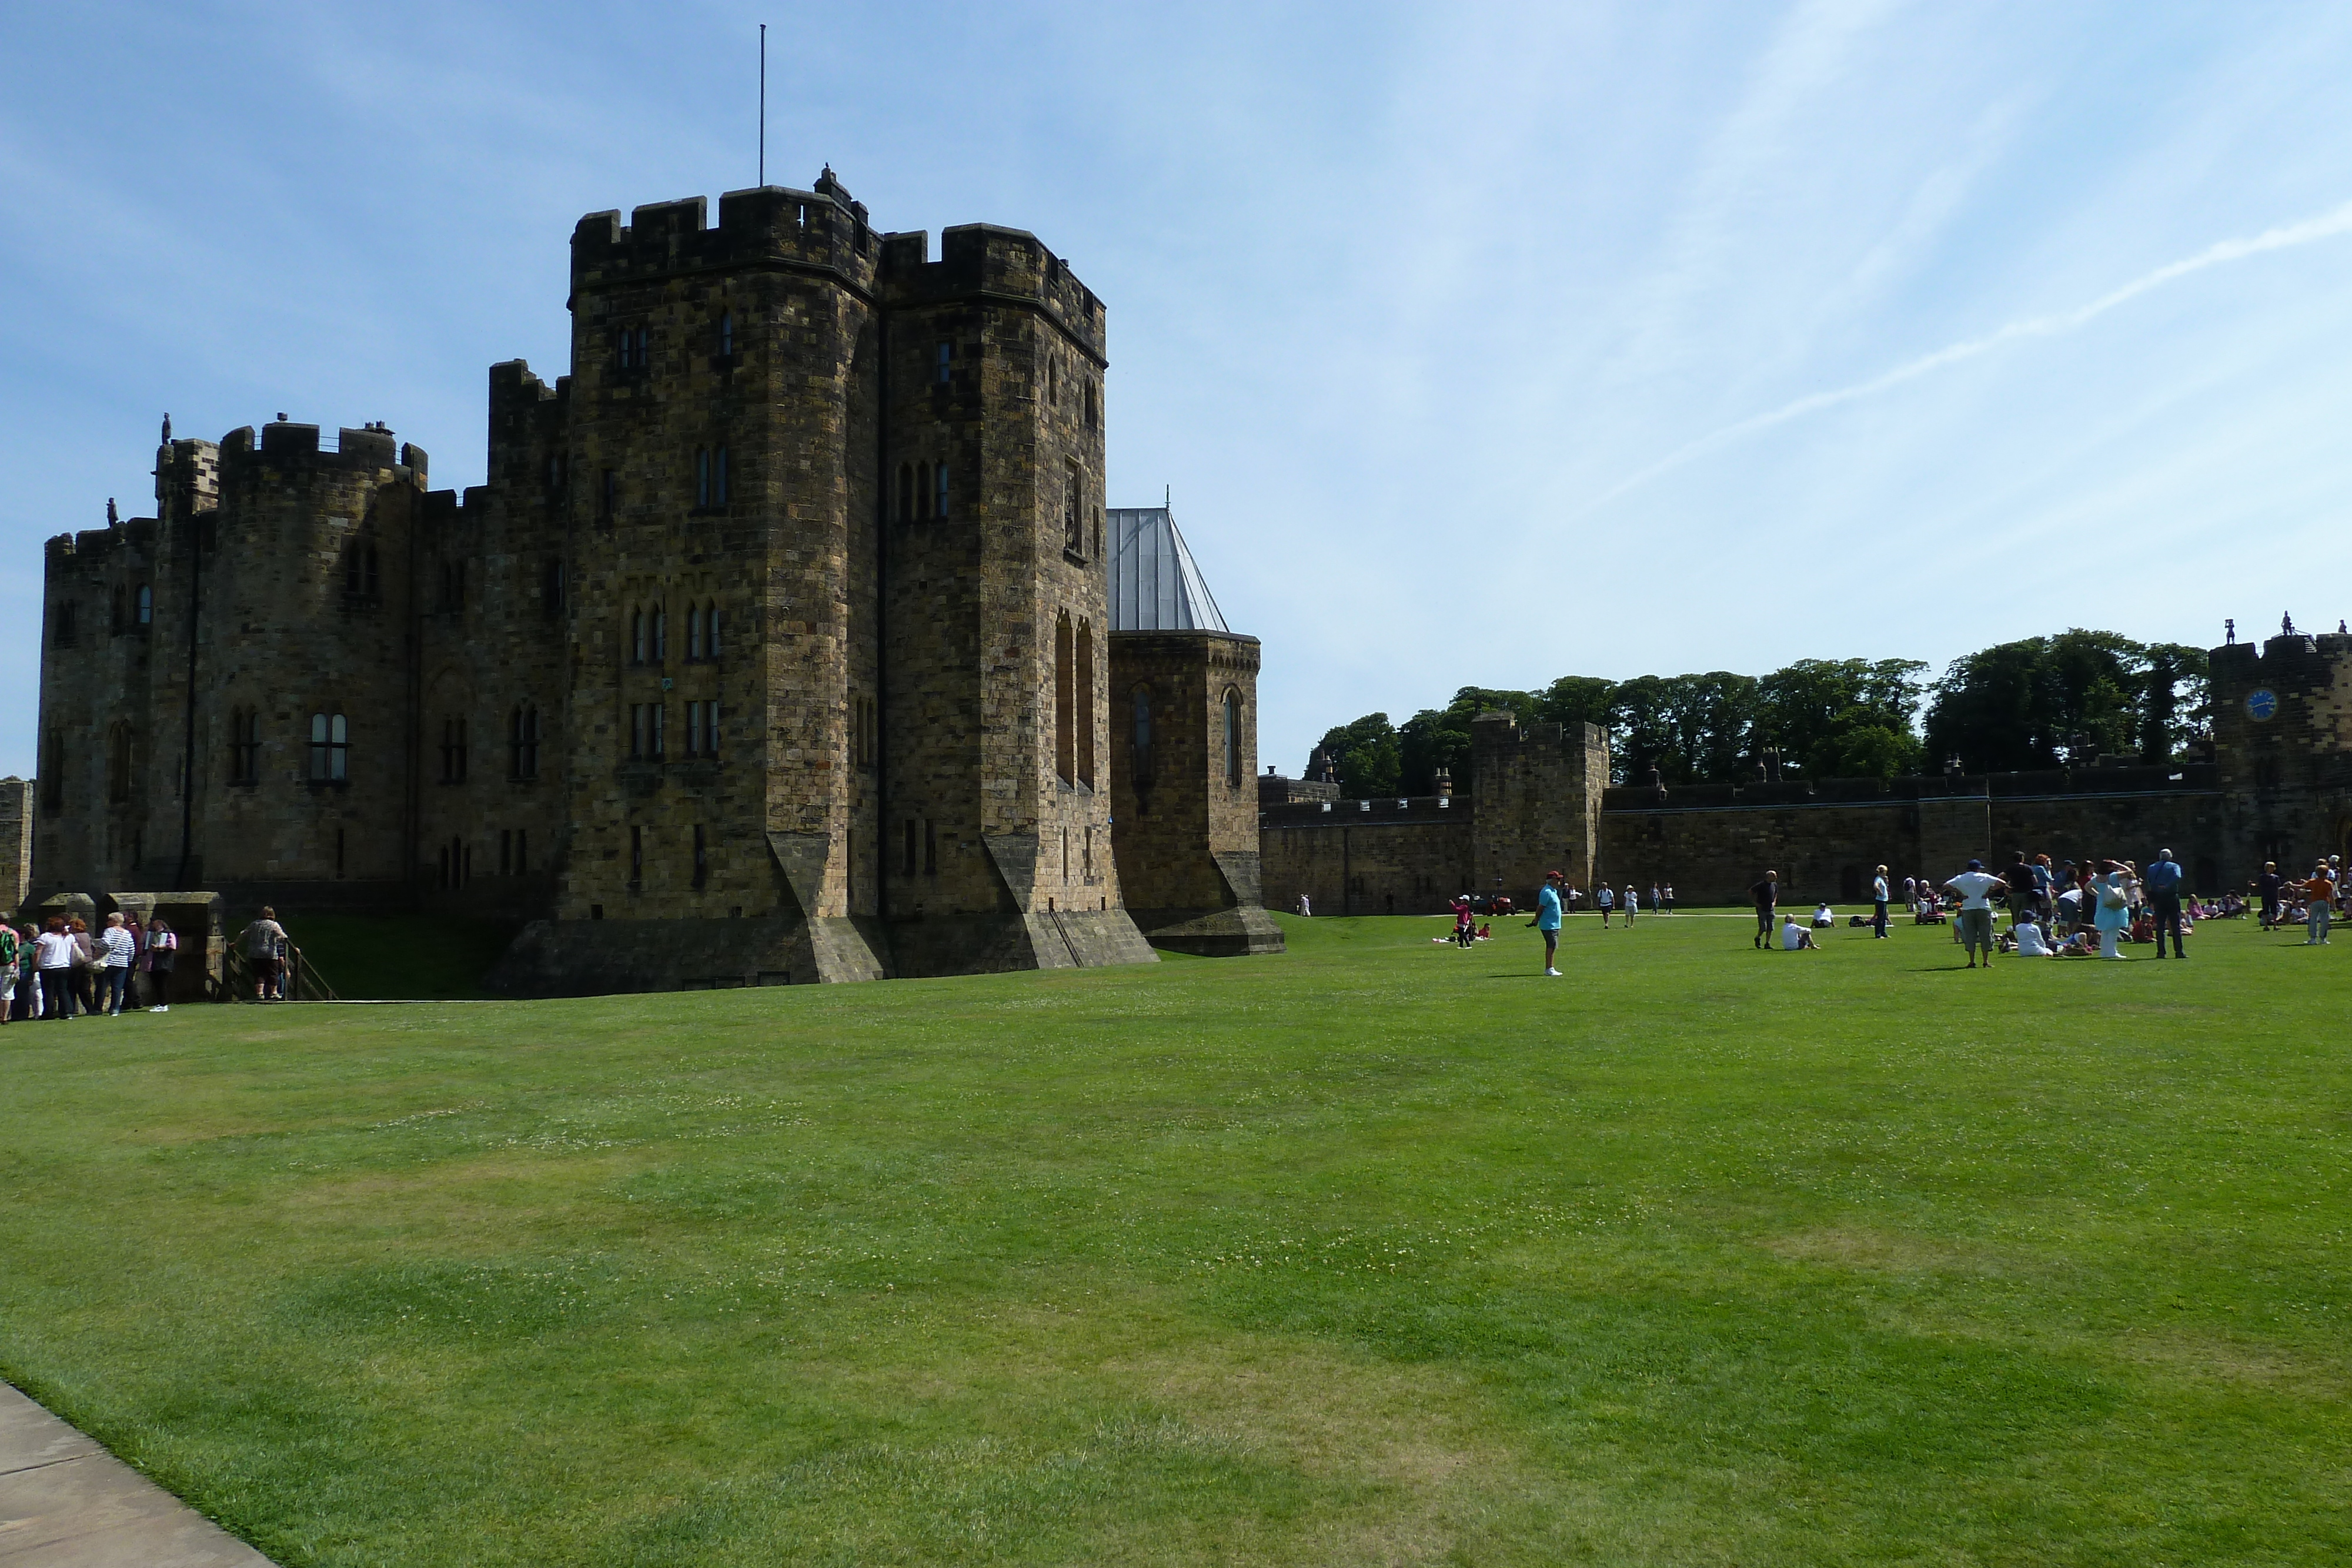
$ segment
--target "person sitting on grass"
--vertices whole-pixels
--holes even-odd
[[[1818,903],[1811,918],[1811,926],[1816,929],[1832,928],[1834,925],[1834,917],[1829,903],[1824,900]]]
[[[2009,948],[2019,956],[2027,957],[2053,956],[2054,950],[2034,911],[2027,909],[2015,924],[2011,934]]]
[[[1821,950],[1810,929],[1799,924],[1792,912],[1783,917],[1784,922],[1780,933],[1780,946],[1784,951]]]
[[[2056,956],[2094,958],[2100,956],[2098,938],[2095,929],[2086,927],[2074,932],[2057,946]]]

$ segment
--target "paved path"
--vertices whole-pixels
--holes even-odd
[[[0,1568],[272,1568],[268,1560],[192,1511],[10,1385],[0,1382]]]

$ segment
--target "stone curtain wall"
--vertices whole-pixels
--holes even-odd
[[[2050,853],[2053,861],[2113,856],[2146,862],[2170,847],[2203,893],[2221,890],[2221,798],[2206,768],[2199,786],[2102,789],[2097,772],[1893,781],[1889,794],[1855,798],[1874,780],[1821,780],[1819,795],[1803,795],[1806,786],[1704,787],[1667,791],[1662,803],[1643,790],[1614,789],[1602,820],[1603,857],[1613,883],[1632,882],[1646,898],[1652,883],[1675,885],[1679,904],[1693,906],[1746,903],[1749,887],[1768,869],[1780,870],[1784,901],[1865,902],[1875,865],[1887,864],[1892,883],[1910,874],[1941,883],[1976,857],[1999,873],[2016,851]],[[1682,803],[1685,797],[1719,791],[1735,799],[1718,804]],[[2053,782],[2074,787],[2052,792]]]
[[[1267,908],[1295,914],[1300,891],[1309,894],[1316,915],[1443,914],[1453,896],[1474,890],[1475,812],[1460,800],[1441,804],[1438,797],[1395,800],[1339,800],[1327,812],[1317,802],[1270,808],[1261,815],[1261,893]]]

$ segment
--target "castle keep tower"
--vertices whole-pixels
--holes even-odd
[[[461,496],[426,490],[425,455],[370,424],[322,450],[316,427],[282,421],[211,444],[168,440],[158,458],[158,516],[50,541],[44,637],[42,792],[33,880],[41,891],[217,886],[237,905],[463,910],[530,921],[492,981],[520,993],[723,986],[1149,961],[1114,859],[1104,488],[1104,307],[1034,235],[982,225],[947,229],[936,261],[925,234],[880,235],[828,170],[808,192],[770,186],[721,196],[714,226],[700,198],[587,216],[572,240],[572,371],[550,387],[518,361],[490,370],[488,483]]]

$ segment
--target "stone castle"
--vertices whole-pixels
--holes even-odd
[[[214,442],[163,435],[154,515],[48,542],[32,894],[207,887],[238,909],[466,912],[528,922],[493,978],[518,995],[793,982],[1148,961],[1157,943],[1212,954],[1278,949],[1280,935],[1256,905],[1255,640],[1226,630],[1166,510],[1105,514],[1104,304],[1031,234],[986,225],[883,235],[828,169],[809,191],[767,186],[721,196],[715,227],[701,198],[589,215],[572,236],[572,371],[549,385],[519,361],[489,371],[488,483],[460,495],[427,488],[427,455],[376,424],[338,434],[284,419]],[[1170,565],[1176,591],[1134,591]]]
[[[2352,856],[2352,636],[2283,634],[2260,646],[2233,643],[2211,651],[2212,757],[2175,766],[2103,765],[2041,772],[1612,788],[1604,735],[1591,727],[1519,726],[1508,714],[1487,714],[1474,725],[1472,786],[1465,796],[1341,800],[1335,784],[1271,775],[1260,778],[1263,895],[1275,908],[1293,909],[1303,893],[1318,914],[1436,913],[1463,891],[1530,898],[1547,869],[1563,869],[1572,885],[1673,885],[1682,904],[1738,904],[1766,869],[1779,869],[1790,900],[1865,901],[1875,865],[1942,882],[1974,857],[1999,870],[2017,850],[2079,860],[2110,856],[2145,862],[2169,847],[2200,893],[2243,890],[2268,860],[2294,875],[2323,853]]]

